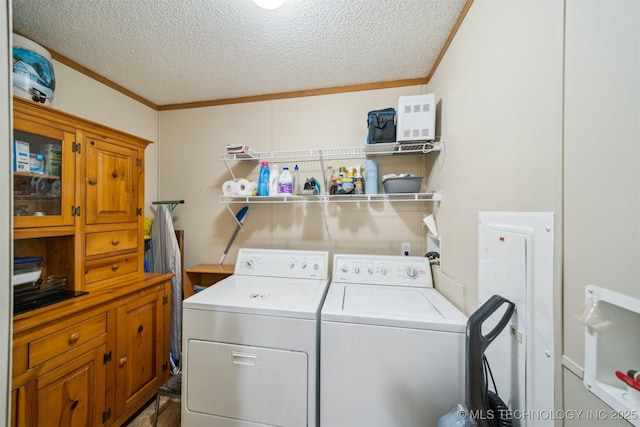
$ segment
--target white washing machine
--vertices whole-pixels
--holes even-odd
[[[434,427],[441,416],[451,410],[456,403],[464,402],[465,333],[467,317],[433,288],[429,259],[421,257],[337,254],[333,258],[333,275],[321,314],[321,374],[320,425],[326,427],[387,427],[391,426]]]
[[[240,249],[234,274],[183,301],[182,426],[199,426],[254,427],[261,426],[316,426],[318,421],[318,404],[319,314],[328,286],[329,252],[253,249]]]

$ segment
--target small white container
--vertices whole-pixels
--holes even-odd
[[[15,286],[27,283],[31,283],[36,281],[40,278],[42,270],[40,267],[39,269],[22,273],[14,274],[12,278],[12,285]]]

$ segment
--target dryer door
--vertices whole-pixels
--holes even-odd
[[[302,426],[307,424],[307,354],[300,352],[238,345],[198,340],[188,340],[187,362],[189,367],[186,382],[186,410],[239,421],[278,426]]]

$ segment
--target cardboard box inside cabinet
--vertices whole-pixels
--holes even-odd
[[[57,160],[52,160],[46,156],[44,156],[44,173],[48,175],[59,176],[57,177],[61,176],[61,161]]]
[[[14,158],[13,167],[14,171],[21,172],[30,172],[30,162],[29,143],[15,140],[14,143]]]
[[[50,175],[61,176],[61,169],[62,157],[61,146],[56,144],[46,144],[41,147],[41,153],[44,158],[44,173]]]
[[[44,159],[42,155],[43,154],[31,153],[30,154],[30,172],[33,173],[40,174],[44,174]]]
[[[44,156],[47,157],[51,160],[56,161],[61,161],[62,157],[61,146],[56,144],[46,144],[41,147],[40,153]]]

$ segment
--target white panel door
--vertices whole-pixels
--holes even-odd
[[[186,403],[187,410],[211,415],[235,421],[277,426],[305,426],[307,422],[307,354],[300,352],[196,340],[188,340],[187,362],[189,367],[185,385],[187,390]]]
[[[516,303],[516,311],[510,324],[487,349],[486,354],[495,374],[498,393],[512,411],[543,411],[554,407],[554,400],[553,279],[554,213],[534,212],[479,212],[479,249],[478,284],[479,306],[496,293]],[[540,427],[553,425],[553,419],[542,417],[534,418],[518,417],[513,421],[517,426]],[[483,328],[483,332],[492,328],[501,316],[501,312],[489,318]]]

